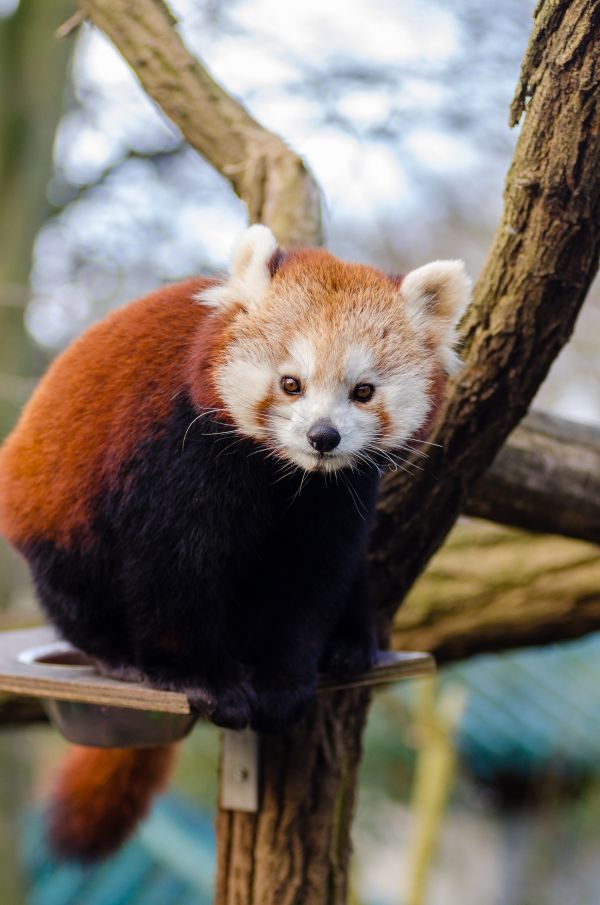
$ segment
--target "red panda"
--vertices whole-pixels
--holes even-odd
[[[220,726],[281,732],[299,717],[312,695],[319,670],[357,672],[370,666],[375,652],[374,617],[366,589],[365,547],[381,469],[414,447],[438,404],[445,376],[456,364],[455,328],[469,300],[469,281],[460,261],[436,261],[397,278],[363,265],[344,263],[320,248],[281,252],[266,226],[250,227],[235,253],[229,277],[222,281],[198,278],[163,288],[114,312],[83,335],[53,363],[0,452],[0,530],[28,560],[42,607],[64,637],[92,657],[102,671],[146,680],[156,687],[186,691],[192,707]],[[50,810],[50,838],[58,854],[90,861],[111,852],[133,829],[167,776],[171,759],[166,749],[112,750],[77,749],[59,779]]]

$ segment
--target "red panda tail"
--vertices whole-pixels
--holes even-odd
[[[54,854],[60,859],[83,862],[97,861],[116,851],[135,829],[138,823],[146,814],[154,796],[166,784],[174,761],[175,746],[132,749],[73,747],[61,767],[48,809],[47,837]]]

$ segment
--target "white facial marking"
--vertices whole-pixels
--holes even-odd
[[[196,300],[210,307],[223,308],[236,303],[241,304],[249,309],[260,304],[268,292],[270,281],[269,263],[277,247],[277,243],[271,231],[263,225],[255,224],[248,229],[241,239],[234,252],[229,278],[225,283],[211,287],[198,293]]]
[[[406,367],[398,370],[393,380],[385,381],[379,391],[391,420],[391,436],[384,439],[381,445],[387,448],[393,448],[404,442],[406,438],[413,436],[423,423],[429,410],[429,381],[427,375],[415,367]]]
[[[255,406],[268,392],[272,382],[272,372],[267,362],[261,363],[245,359],[232,358],[219,370],[216,380],[217,388],[221,396],[226,402],[226,406],[240,429],[251,436],[262,436],[263,432],[256,423]]]
[[[299,337],[290,344],[289,351],[291,361],[290,366],[296,370],[292,372],[291,376],[299,376],[305,380],[310,380],[313,376],[315,372],[317,363],[316,351],[314,346],[309,339],[303,337]]]
[[[348,352],[346,362],[346,374],[348,382],[353,385],[359,382],[366,382],[373,377],[374,357],[372,351],[367,348],[360,346],[352,346]]]

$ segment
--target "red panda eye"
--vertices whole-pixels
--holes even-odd
[[[300,381],[293,377],[289,376],[285,376],[281,378],[281,386],[284,392],[289,395],[296,395],[300,394],[302,390],[302,386]]]
[[[352,393],[352,400],[363,403],[368,402],[372,397],[375,391],[375,386],[368,384],[357,384]]]

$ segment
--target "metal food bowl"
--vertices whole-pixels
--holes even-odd
[[[189,733],[197,719],[197,715],[192,713],[183,714],[53,699],[43,699],[42,703],[51,721],[66,739],[73,743],[85,746],[126,748],[159,746],[179,741]],[[59,671],[64,675],[98,674],[92,659],[66,642],[57,641],[47,645],[23,651],[18,658],[21,662]]]

